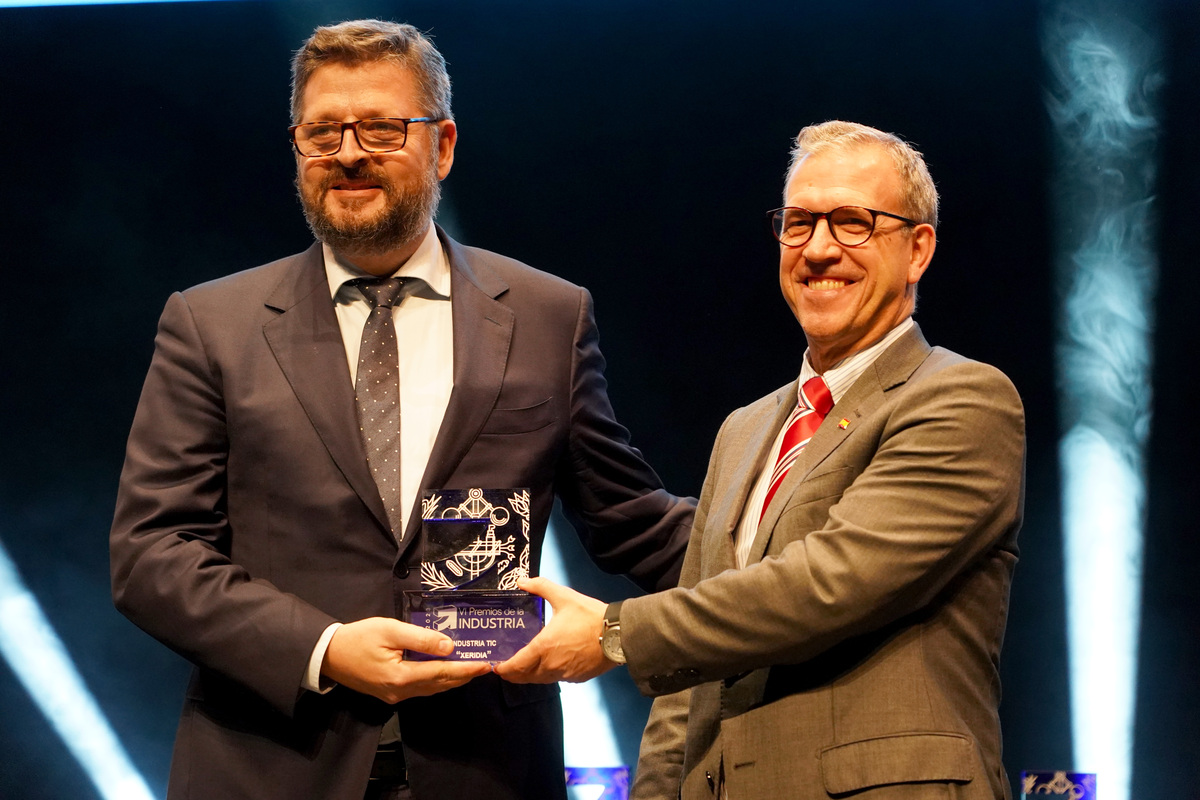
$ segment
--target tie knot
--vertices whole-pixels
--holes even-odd
[[[822,417],[828,414],[834,404],[831,394],[822,377],[816,376],[805,382],[801,390],[804,397],[810,406]]]
[[[402,294],[406,280],[392,277],[390,278],[367,278],[355,279],[352,283],[357,286],[372,308],[382,307],[387,308],[394,306]]]

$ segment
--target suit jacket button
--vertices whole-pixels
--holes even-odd
[[[397,565],[394,571],[396,576],[400,578],[407,578],[411,571],[411,568],[407,565]]]
[[[710,771],[706,771],[705,775],[710,791],[715,791],[715,783],[713,775]]]

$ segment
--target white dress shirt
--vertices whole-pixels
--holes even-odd
[[[420,280],[392,310],[398,348],[401,418],[401,534],[417,498],[421,482],[453,388],[453,328],[449,261],[431,224],[416,252],[392,275]],[[328,245],[323,245],[325,270],[347,356],[351,386],[355,381],[362,332],[372,308],[358,288],[346,284],[353,279],[371,276],[340,260]],[[320,668],[329,643],[340,622],[326,629],[315,647],[302,686],[311,691],[328,692],[333,684],[320,681]]]

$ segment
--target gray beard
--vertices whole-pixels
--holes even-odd
[[[354,255],[382,255],[405,246],[422,236],[436,213],[441,197],[440,186],[434,166],[422,172],[420,185],[411,193],[402,193],[384,176],[364,167],[348,171],[339,164],[324,180],[312,198],[306,196],[297,176],[296,186],[308,226],[316,239],[330,246],[334,251]],[[363,173],[369,174],[383,189],[387,202],[382,213],[374,218],[345,223],[335,222],[325,211],[323,202],[331,186],[343,178]]]

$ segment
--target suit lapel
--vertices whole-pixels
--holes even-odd
[[[783,500],[802,490],[803,483],[814,470],[861,427],[861,421],[875,413],[884,402],[887,392],[905,383],[932,351],[915,322],[914,327],[889,347],[864,372],[835,405],[791,468],[777,491],[777,501],[770,505],[760,524],[748,561],[752,563],[761,560],[775,526],[787,504]]]
[[[706,525],[706,539],[710,542],[716,541],[724,568],[734,568],[736,564],[736,533],[745,511],[747,502],[780,429],[786,421],[795,403],[797,385],[794,383],[777,391],[773,403],[766,404],[725,435],[731,438],[721,446],[735,456],[736,460],[721,463],[722,473],[731,476],[728,482],[718,481]]]
[[[453,326],[454,386],[421,483],[422,488],[443,488],[471,447],[495,405],[502,386],[510,348],[514,318],[512,310],[495,299],[509,289],[507,284],[487,265],[449,237],[439,228],[438,233],[447,253],[451,271],[451,295]],[[421,516],[419,495],[407,520],[404,550],[418,537]]]
[[[297,258],[299,263],[271,293],[265,304],[280,314],[264,325],[264,335],[283,373],[334,462],[379,523],[381,534],[392,540],[385,510],[376,485],[370,474],[356,419],[355,402],[343,340],[328,287],[320,244],[315,244]]]

